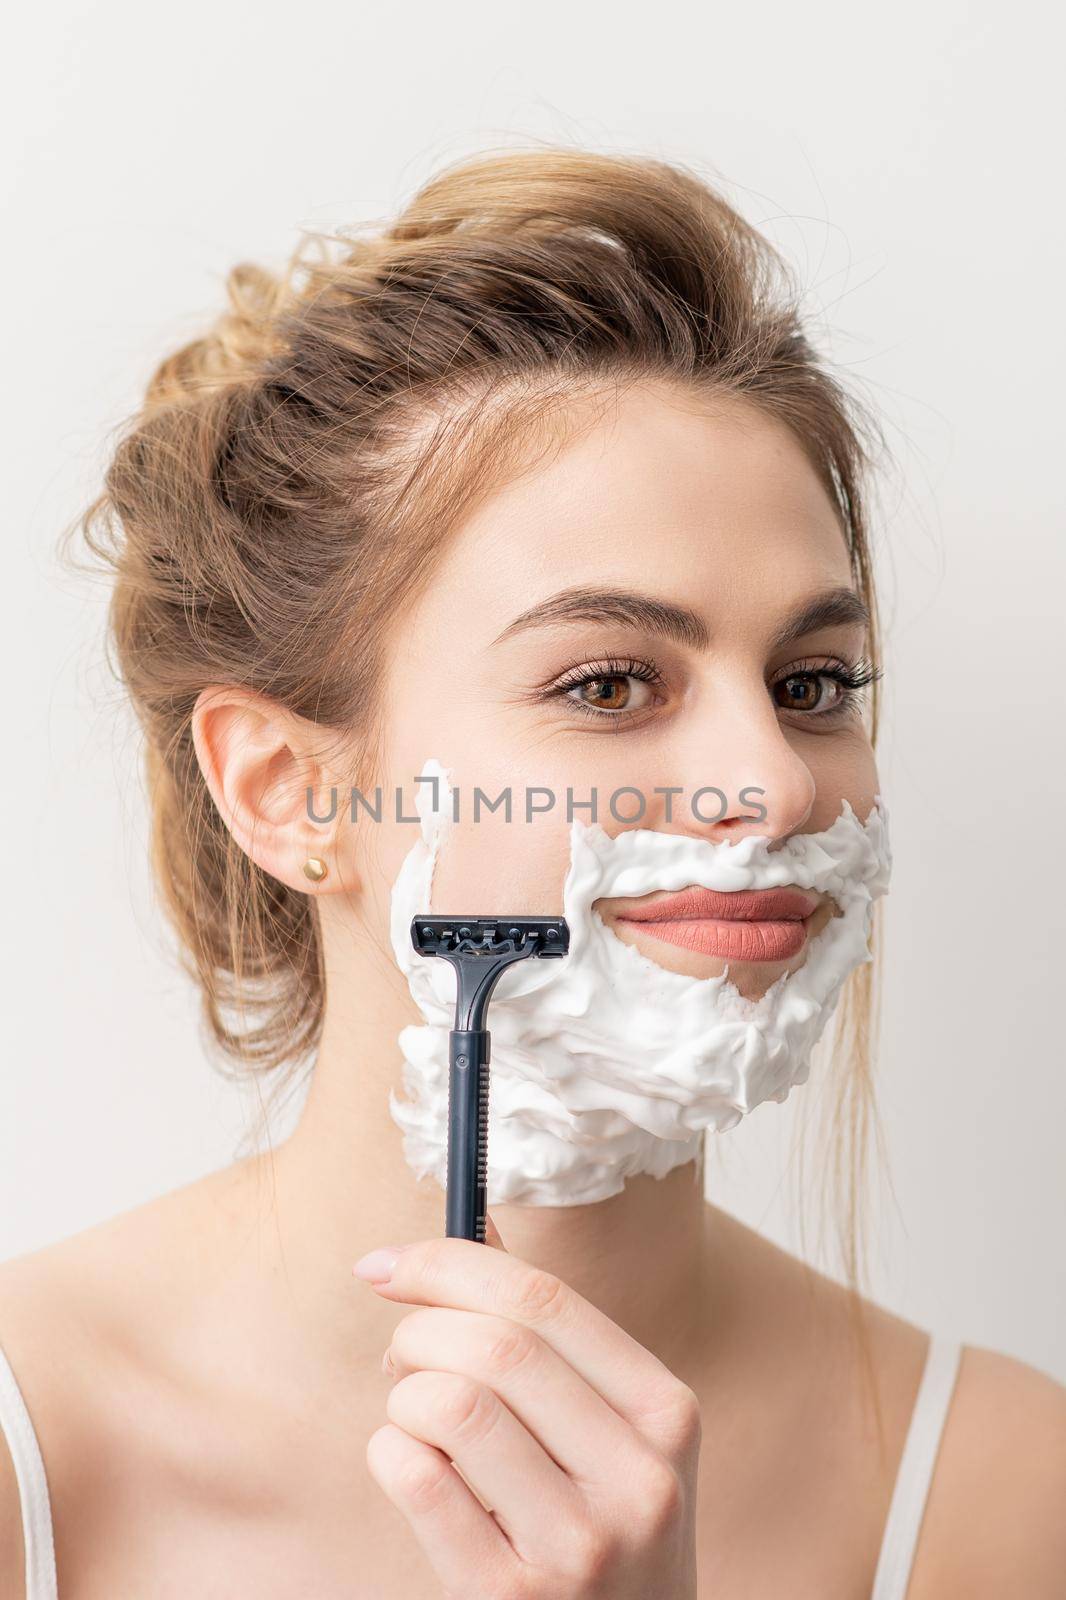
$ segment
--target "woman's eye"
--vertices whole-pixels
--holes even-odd
[[[567,691],[567,696],[587,708],[608,713],[617,712],[632,712],[642,710],[653,698],[649,684],[629,674],[613,674],[588,679]]]
[[[846,689],[837,676],[827,672],[803,672],[789,675],[774,685],[774,697],[777,704],[788,710],[810,713],[815,712],[822,713],[834,711],[846,698]]]

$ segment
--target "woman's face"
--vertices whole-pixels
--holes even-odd
[[[846,799],[864,821],[878,789],[873,753],[858,711],[859,696],[839,681],[861,665],[868,638],[840,528],[830,500],[789,430],[739,401],[702,398],[647,384],[624,391],[552,457],[483,502],[456,534],[429,587],[404,620],[392,653],[385,717],[384,822],[359,817],[357,855],[386,939],[389,888],[419,830],[394,818],[393,790],[403,789],[405,816],[414,815],[415,777],[430,756],[441,760],[459,797],[460,815],[441,847],[429,910],[450,914],[559,914],[568,865],[570,820],[598,821],[612,836],[631,826],[731,842],[753,833],[775,840],[830,828]],[[647,894],[639,901],[599,900],[594,907],[615,935],[672,971],[708,978],[724,971],[725,958],[651,935],[621,914],[657,902]],[[805,959],[807,940],[789,959],[728,961],[732,979],[752,999]],[[503,807],[472,816],[475,788],[491,803],[510,789],[511,819]],[[806,924],[809,940],[836,909],[821,896]],[[835,595],[835,607],[821,618],[801,613]],[[598,794],[596,818],[585,803]]]

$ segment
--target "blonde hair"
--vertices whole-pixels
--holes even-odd
[[[120,431],[100,493],[74,526],[115,577],[108,633],[116,664],[143,726],[152,803],[154,872],[221,1056],[257,1073],[309,1058],[320,1036],[325,992],[315,901],[268,876],[236,843],[209,796],[193,747],[190,716],[201,689],[215,682],[242,684],[343,735],[368,762],[375,743],[388,629],[426,581],[462,511],[515,461],[534,427],[576,392],[646,378],[743,399],[790,427],[836,508],[855,580],[874,617],[869,652],[877,665],[880,647],[863,489],[879,428],[815,353],[801,325],[796,288],[780,255],[711,185],[689,169],[655,160],[545,148],[482,155],[441,170],[390,223],[328,235],[307,233],[279,276],[244,262],[228,273],[228,306],[211,329],[165,358],[153,373],[142,406]],[[829,1171],[843,1195],[841,1223],[845,1270],[853,1289],[861,1278],[860,1199],[872,1111],[870,965],[853,974],[842,1003],[841,1070]],[[869,716],[876,736],[876,685]]]

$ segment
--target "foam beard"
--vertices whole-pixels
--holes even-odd
[[[842,814],[824,833],[795,835],[773,852],[763,835],[719,844],[684,834],[629,827],[612,838],[600,825],[573,821],[562,911],[570,927],[569,955],[558,963],[529,959],[506,970],[496,985],[486,1021],[492,1036],[487,1181],[487,1204],[570,1205],[597,1202],[622,1191],[626,1178],[639,1172],[661,1177],[699,1155],[704,1130],[727,1131],[764,1100],[784,1102],[793,1086],[807,1081],[811,1055],[851,971],[871,959],[868,943],[873,902],[888,889],[891,861],[885,805],[878,796],[864,824],[844,799]],[[668,971],[616,937],[591,907],[599,897],[632,897],[693,886],[732,891],[794,885],[829,895],[840,910],[807,945],[804,965],[781,976],[757,1001],[744,998],[727,976],[697,978]],[[392,891],[390,939],[426,1025],[405,1027],[399,1034],[406,1102],[390,1090],[390,1112],[403,1133],[405,1159],[419,1178],[431,1174],[446,1188],[450,1028],[454,1025],[455,973],[448,963],[419,956],[411,946],[411,920],[437,910],[431,899],[434,865],[452,819],[451,788],[442,764],[430,759],[422,771],[439,782],[417,786],[421,836],[403,862]],[[448,907],[444,914],[484,912],[491,907]],[[501,914],[519,915],[528,908],[509,905]]]

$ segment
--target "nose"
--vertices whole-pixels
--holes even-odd
[[[769,693],[761,682],[756,686],[715,697],[715,704],[702,716],[695,714],[686,732],[686,746],[680,753],[685,789],[678,818],[682,827],[714,842],[734,842],[751,835],[781,840],[801,829],[813,810],[817,785],[808,765],[789,742]]]

